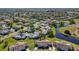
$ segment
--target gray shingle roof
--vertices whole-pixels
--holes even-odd
[[[72,45],[64,42],[58,42],[60,43],[56,43],[52,44],[57,48],[65,51],[69,51],[67,50],[72,47]]]
[[[21,51],[26,49],[27,47],[27,43],[25,42],[17,42],[16,44],[9,47],[9,51]]]
[[[25,39],[26,38],[26,34],[22,33],[20,33],[13,36],[13,38],[20,40],[21,39]]]
[[[52,45],[50,41],[46,40],[41,40],[43,41],[36,40],[35,43],[36,46],[37,44],[37,47],[49,47],[49,45]]]
[[[4,35],[9,33],[9,29],[2,29],[4,30],[0,30],[0,34],[3,35]]]

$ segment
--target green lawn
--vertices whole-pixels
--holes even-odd
[[[0,44],[0,51],[3,51],[4,50],[3,46],[4,48],[4,43],[2,44]]]
[[[71,31],[75,31],[75,28],[70,26],[66,26],[68,27],[61,27],[59,30],[59,32],[65,34],[64,31],[67,30]]]
[[[17,41],[14,39],[10,37],[8,39],[7,37],[5,41],[8,43],[8,46],[14,45]]]
[[[27,43],[29,48],[32,50],[34,47],[34,40],[32,39],[27,39],[23,40],[17,40],[20,42],[26,42]]]
[[[6,38],[2,43],[0,43],[0,51],[2,51],[2,50],[4,51],[7,50],[7,47],[13,45],[16,43],[16,40],[12,39],[11,37],[9,38]],[[5,42],[6,42],[6,43]],[[5,46],[6,46],[6,47]],[[4,48],[5,47],[5,48]]]
[[[75,23],[78,24],[79,24],[79,19],[74,19]]]
[[[55,29],[56,28],[52,26],[51,29],[52,30],[54,35],[56,34]]]

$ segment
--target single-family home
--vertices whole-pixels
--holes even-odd
[[[29,38],[35,39],[39,38],[39,32],[33,32],[35,33],[31,33],[29,36]]]
[[[70,51],[74,50],[72,45],[65,42],[53,42],[53,46],[57,48],[57,50],[62,51]]]
[[[26,42],[17,42],[16,44],[9,47],[8,50],[11,51],[25,51],[27,47],[28,47]]]
[[[24,33],[19,33],[13,36],[13,38],[17,40],[25,39],[26,38],[26,34]]]
[[[39,49],[49,49],[47,48],[52,47],[52,45],[50,41],[46,40],[40,40],[42,41],[38,40],[35,40],[35,47],[37,47]]]
[[[9,33],[11,31],[8,29],[2,29],[4,30],[0,30],[0,35],[5,35]]]

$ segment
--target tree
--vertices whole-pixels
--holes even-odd
[[[34,33],[35,29],[32,23],[29,24],[29,25],[31,29],[32,33],[33,31]]]
[[[70,48],[68,48],[68,51],[74,51],[74,47],[73,46]]]
[[[25,31],[24,30],[20,30],[20,33],[25,33]]]
[[[42,38],[42,35],[40,31],[39,36],[40,42],[42,40],[41,36]]]
[[[66,30],[63,32],[69,35],[71,35],[70,31],[68,30]]]
[[[73,20],[69,20],[70,22],[70,24],[75,24],[75,21]]]
[[[4,49],[8,46],[8,42],[6,41],[5,40],[2,44],[2,48]]]
[[[2,27],[0,25],[0,30],[2,30]]]
[[[61,28],[64,24],[64,22],[60,22],[60,26]]]
[[[53,38],[54,36],[53,31],[51,30],[49,30],[47,34],[49,38]]]
[[[13,24],[13,23],[11,20],[8,24],[11,28]]]
[[[46,35],[45,35],[40,32],[39,35],[40,40],[44,40]]]

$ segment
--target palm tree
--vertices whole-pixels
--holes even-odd
[[[53,31],[51,30],[49,30],[47,34],[49,38],[50,36],[50,38],[54,37]]]
[[[40,42],[42,39],[42,35],[40,31],[39,36]]]

